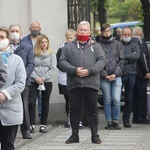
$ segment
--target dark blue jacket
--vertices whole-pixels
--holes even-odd
[[[31,81],[30,76],[33,71],[34,67],[34,57],[32,47],[28,44],[20,40],[20,46],[18,47],[17,48],[14,52],[15,54],[20,56],[22,59],[24,63],[26,69],[27,77],[26,81],[26,85],[30,85],[32,83],[30,83]]]
[[[33,46],[31,38],[31,34],[28,35],[23,38],[22,37],[22,41],[29,44],[32,48],[33,51]]]

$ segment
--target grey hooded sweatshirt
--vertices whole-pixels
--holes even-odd
[[[86,44],[83,49],[81,47],[78,41],[76,40],[75,40],[71,43],[66,44],[63,49],[61,56],[58,63],[59,68],[65,72],[67,72],[67,85],[68,91],[69,91],[75,88],[81,88],[86,87],[91,88],[97,90],[99,90],[100,85],[100,81],[99,72],[104,68],[105,64],[105,60],[103,51],[100,45],[98,44],[94,41],[90,39]],[[77,68],[79,67],[83,67],[84,69],[88,69],[89,75],[89,76],[81,78],[82,77],[77,76]]]

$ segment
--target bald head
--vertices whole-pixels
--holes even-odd
[[[41,28],[40,25],[40,23],[35,21],[31,23],[30,28],[34,27],[35,26],[39,28]]]
[[[35,21],[36,22],[32,22],[29,29],[31,33],[31,38],[34,39],[35,38],[40,34],[41,28],[39,23]]]

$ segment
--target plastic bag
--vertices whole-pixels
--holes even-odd
[[[40,85],[39,85],[37,89],[41,91],[44,91],[45,89],[45,88],[44,84]]]

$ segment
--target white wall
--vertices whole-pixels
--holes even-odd
[[[31,22],[34,21],[38,21],[41,25],[42,30],[41,32],[45,34],[49,37],[51,46],[51,47],[55,53],[58,49],[65,41],[65,37],[64,35],[67,28],[67,0],[0,0],[0,26],[5,26],[9,27],[9,25],[14,24],[18,24],[22,27],[23,36],[29,34],[29,27]],[[59,103],[64,102],[64,101],[63,97],[59,95],[58,91],[57,74],[57,70],[54,76],[53,89],[50,103]]]

